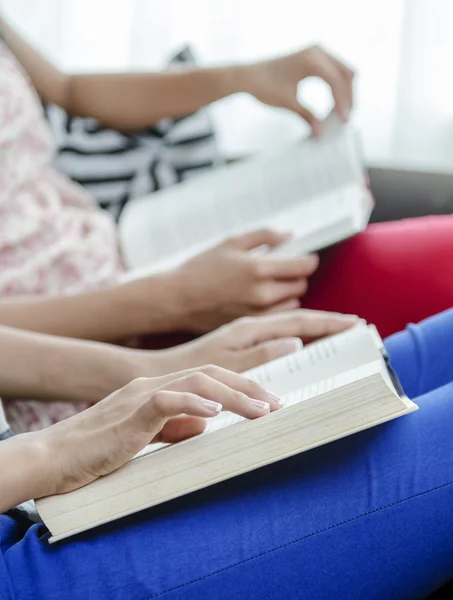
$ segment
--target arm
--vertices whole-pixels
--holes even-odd
[[[297,350],[300,342],[299,337],[315,338],[339,332],[354,325],[358,320],[354,317],[311,311],[295,311],[247,320],[238,320],[203,337],[178,347],[160,351],[148,351],[134,350],[116,346],[27,332],[0,326],[1,349],[0,358],[0,396],[79,402],[95,402],[138,377],[162,377],[171,372],[198,367],[209,362],[240,372]]]
[[[265,244],[274,247],[287,240],[289,236],[266,230],[258,230],[231,239],[195,257],[174,270],[96,291],[58,297],[25,299],[0,300],[0,324],[42,333],[103,341],[112,341],[135,335],[176,331],[199,333],[209,331],[240,316],[264,314],[271,310],[289,310],[300,306],[300,297],[307,290],[307,278],[316,270],[319,261],[316,256],[295,258],[275,257],[271,254],[257,256],[248,251]]]
[[[330,86],[338,113],[346,120],[351,109],[353,98],[352,91],[353,71],[337,59],[318,47],[312,47],[283,57],[254,63],[216,68],[193,68],[175,72],[66,75],[52,65],[4,21],[0,19],[0,32],[28,74],[39,95],[45,101],[58,104],[71,114],[92,117],[116,129],[131,129],[149,127],[163,118],[183,116],[228,95],[241,92],[249,93],[268,105],[285,108],[298,114],[309,123],[316,135],[320,132],[320,123],[313,113],[298,102],[297,91],[299,82],[308,77],[314,76],[323,79]]]
[[[277,398],[267,393],[262,387],[239,375],[213,366],[190,372],[181,372],[169,377],[164,385],[156,386],[156,380],[148,379],[136,380],[90,409],[44,430],[19,436],[0,442],[0,514],[29,499],[77,489],[120,467],[151,441],[175,442],[201,433],[205,426],[205,418],[216,416],[222,407],[246,418],[256,419],[282,407]]]
[[[114,341],[130,336],[182,329],[182,322],[185,312],[179,291],[178,280],[173,274],[155,276],[95,291],[65,296],[26,299],[0,300],[0,324],[41,333],[102,341]]]
[[[84,116],[91,116],[117,129],[132,130],[150,126],[165,118],[181,117],[192,113],[200,108],[227,96],[244,91],[240,67],[231,67],[217,68],[187,68],[175,72],[133,73],[73,75],[67,78],[66,104],[65,108],[69,113]]]
[[[59,105],[64,107],[66,102],[67,77],[41,55],[0,16],[0,34],[8,46],[29,76],[35,88],[42,99]]]
[[[27,398],[46,400],[63,400],[75,402],[96,402],[129,382],[136,377],[143,374],[152,375],[152,363],[158,370],[158,358],[152,355],[160,354],[148,351],[147,368],[142,370],[142,353],[136,353],[132,350],[93,342],[81,341],[26,332],[5,327],[0,327],[1,346],[3,350],[0,354],[0,396]]]
[[[173,72],[103,74],[83,74],[67,75],[60,71],[39,53],[7,23],[0,18],[0,30],[6,42],[27,73],[39,95],[45,101],[57,104],[72,114],[92,117],[118,129],[131,129],[149,126],[166,117],[176,117],[191,113],[203,106],[233,93],[241,91],[241,83],[240,70],[234,67],[214,68],[194,68]]]

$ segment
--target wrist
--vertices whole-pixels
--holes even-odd
[[[86,365],[84,378],[78,377],[80,384],[77,391],[78,396],[77,400],[85,402],[97,402],[108,396],[115,391],[123,387],[139,376],[145,376],[141,369],[141,360],[138,360],[140,352],[129,348],[118,347],[111,345],[103,345],[96,348],[94,354],[86,355],[90,363]]]
[[[5,483],[2,487],[2,494],[0,500],[0,513],[8,510],[25,501],[45,495],[52,485],[52,479],[49,454],[46,442],[42,439],[41,432],[37,432],[18,435],[1,443],[0,453],[1,477]]]
[[[194,262],[190,261],[181,265],[174,273],[175,278],[178,289],[178,299],[180,310],[179,330],[193,334],[209,331],[211,328],[207,322],[209,315],[219,315],[222,311],[222,307],[224,303],[224,291],[219,290],[217,286],[212,284],[211,277],[212,265],[204,269],[200,269],[200,264],[195,264],[198,258],[194,258]]]
[[[219,89],[218,94],[219,97],[226,97],[233,94],[247,91],[247,79],[248,65],[235,64],[229,66],[219,67],[215,70],[217,76]]]
[[[81,371],[76,374],[76,380],[71,388],[75,390],[76,397],[69,398],[78,402],[98,402],[137,378],[142,377],[156,377],[171,372],[173,363],[170,351],[141,350],[137,349],[104,344],[92,344],[91,351],[87,348],[84,353],[85,357],[84,364]]]
[[[131,323],[129,329],[129,335],[136,335],[158,333],[165,333],[184,329],[186,321],[187,309],[185,305],[185,295],[184,284],[177,269],[171,271],[132,281],[123,286],[123,300],[121,310],[130,314]]]
[[[178,354],[176,351],[180,346],[158,350],[123,349],[123,362],[121,367],[118,372],[116,387],[113,388],[109,393],[126,385],[135,379],[144,377],[149,378],[159,377],[180,370],[178,367]],[[121,383],[117,380],[121,377]]]
[[[237,93],[247,93],[253,95],[254,84],[254,63],[246,63],[242,64],[239,64],[232,67],[233,71],[232,77],[234,78],[234,84]]]

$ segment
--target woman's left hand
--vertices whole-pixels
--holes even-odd
[[[353,86],[354,72],[345,64],[318,46],[312,46],[298,52],[277,58],[246,65],[239,68],[242,73],[243,85],[243,90],[253,95],[259,100],[266,104],[291,110],[300,115],[312,128],[314,135],[319,135],[321,131],[320,122],[311,111],[299,103],[297,96],[298,83],[309,77],[317,77],[323,80],[330,86],[334,100],[336,111],[343,120],[347,120],[353,104]]]
[[[28,487],[33,498],[68,492],[86,485],[94,480],[119,468],[150,442],[175,442],[203,433],[207,418],[216,416],[220,410],[224,409],[249,419],[259,418],[281,407],[281,400],[245,377],[215,366],[209,365],[196,370],[175,373],[163,378],[148,379],[144,378],[135,380],[92,407],[47,429],[22,436],[13,441],[18,449],[18,461],[26,446],[32,448],[36,467],[34,471],[35,483],[28,481],[24,487]],[[24,491],[22,499],[18,491],[18,502],[28,497]]]
[[[179,369],[194,368],[207,363],[212,363],[236,372],[242,372],[295,351],[300,347],[300,339],[317,339],[343,331],[357,324],[360,319],[356,316],[315,310],[299,309],[253,317],[243,317],[221,327],[191,342],[161,352],[158,357],[160,372],[170,372]],[[144,361],[149,361],[149,355],[143,354]]]

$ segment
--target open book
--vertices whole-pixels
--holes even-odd
[[[186,181],[143,198],[133,200],[126,205],[119,222],[119,234],[124,257],[132,278],[172,268],[230,236],[264,227],[294,234],[291,241],[271,251],[288,256],[300,256],[326,247],[353,235],[364,229],[368,222],[373,204],[371,195],[365,184],[365,176],[357,133],[349,126],[339,124],[330,117],[323,139],[309,138],[273,155],[259,157],[223,167],[210,174]]]
[[[389,365],[380,337],[373,326],[359,325],[353,329],[311,344],[299,351],[247,372],[247,376],[284,399],[283,408],[251,422],[227,412],[209,420],[205,433],[180,443],[156,447],[150,446],[118,470],[84,487],[69,493],[37,500],[38,512],[52,534],[52,542],[164,502],[341,438],[416,410],[417,406],[405,397]]]

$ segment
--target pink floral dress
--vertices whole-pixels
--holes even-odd
[[[21,67],[0,39],[0,298],[68,294],[112,283],[122,271],[115,226],[109,215],[96,208],[80,188],[59,174],[52,168],[53,150],[39,100]],[[83,408],[66,403],[51,403],[11,401],[4,404],[8,420],[15,431],[33,430],[49,425]]]

